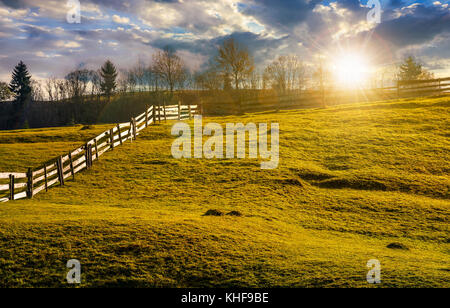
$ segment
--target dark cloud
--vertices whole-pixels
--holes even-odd
[[[322,2],[321,0],[287,0],[283,1],[263,0],[258,0],[243,8],[243,13],[249,15],[253,16],[263,23],[274,28],[286,30],[293,26],[297,25],[304,21],[312,11],[316,5]]]
[[[271,38],[249,32],[236,32],[229,35],[217,37],[212,39],[203,39],[192,41],[179,41],[168,38],[159,38],[147,44],[157,48],[162,49],[168,46],[175,50],[187,50],[191,52],[201,54],[210,59],[211,60],[216,54],[218,46],[231,37],[239,44],[246,47],[253,55],[257,64],[261,64],[268,59],[272,59],[275,57],[275,53],[279,47],[287,43],[288,39],[287,36],[280,38]]]
[[[28,5],[27,4],[25,0],[0,0],[0,4],[2,4],[8,7],[16,9],[24,8]]]
[[[412,10],[405,15],[381,23],[375,30],[376,34],[381,37],[387,42],[398,48],[425,43],[430,41],[438,35],[450,32],[450,13],[448,9],[443,9],[436,6],[430,7],[420,4],[415,6]]]

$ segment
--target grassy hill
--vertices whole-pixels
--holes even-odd
[[[275,170],[260,170],[259,160],[240,160],[172,159],[170,148],[174,137],[170,135],[171,123],[149,127],[138,139],[102,156],[93,168],[77,176],[76,181],[37,196],[33,199],[7,203],[0,205],[0,286],[65,286],[66,261],[75,257],[82,263],[82,286],[217,287],[371,287],[366,281],[368,259],[378,259],[381,263],[382,287],[450,287],[449,177],[450,171],[450,98],[434,98],[342,106],[335,108],[253,114],[236,117],[207,118],[203,122],[280,122],[280,167]],[[5,132],[0,133],[0,171],[23,171],[25,166],[33,166],[63,153],[104,130],[106,126],[78,127]],[[226,213],[237,210],[242,216],[203,216],[210,208]]]

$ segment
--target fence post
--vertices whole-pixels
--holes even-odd
[[[33,196],[33,173],[32,168],[28,168],[27,175],[27,198],[31,199]]]
[[[165,124],[167,122],[166,111],[166,103],[165,99],[163,103],[164,113],[164,118]]]
[[[10,197],[9,195],[10,200],[14,200],[14,183],[15,185],[14,175],[10,174],[9,177],[9,183]]]
[[[120,124],[117,124],[117,127],[119,135],[120,145],[123,145],[123,142],[120,129]]]
[[[70,167],[72,176],[74,181],[75,181],[75,176],[73,162],[72,158],[72,154],[69,152],[68,156],[69,156]]]
[[[115,129],[111,128],[113,129],[110,129],[110,144],[111,150],[114,150],[114,139],[113,130]]]
[[[136,140],[137,135],[137,131],[136,122],[135,118],[132,118],[132,127],[133,139]]]
[[[44,165],[44,172],[45,188],[46,192],[48,192],[48,186],[47,171],[47,167],[48,166]]]
[[[145,120],[145,128],[149,127],[148,126],[148,109],[149,109],[148,105],[146,105]]]
[[[180,122],[181,118],[181,101],[178,101],[178,119]]]
[[[158,103],[158,122],[160,125],[161,121],[161,105],[159,101]]]
[[[192,117],[192,114],[191,105],[188,105],[189,118],[191,121]]]
[[[85,154],[86,168],[89,169],[92,165],[92,145],[88,143],[86,143],[85,148]]]
[[[85,155],[86,169],[89,169],[90,165],[89,167],[89,157],[88,150],[89,152],[88,143],[86,143],[84,147],[85,151]]]
[[[97,139],[95,137],[94,142],[96,154],[96,160],[100,159],[99,158],[98,147],[97,143]]]
[[[89,162],[89,166],[92,167],[93,163],[92,156],[93,158],[92,151],[92,144],[88,144],[88,150]]]
[[[153,124],[156,125],[156,104],[153,104],[152,116],[153,118]]]
[[[64,185],[64,181],[63,168],[62,158],[61,156],[57,158],[57,165],[58,177],[60,184],[60,186],[62,186]]]

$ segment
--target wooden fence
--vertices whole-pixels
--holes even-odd
[[[168,106],[158,105],[152,106],[143,113],[125,123],[121,123],[85,143],[84,145],[72,151],[67,154],[56,158],[36,169],[29,168],[27,172],[23,173],[11,172],[0,172],[0,203],[12,200],[17,200],[25,198],[32,198],[33,196],[54,186],[63,186],[66,180],[75,179],[75,174],[85,169],[91,168],[94,162],[98,160],[104,153],[117,147],[129,140],[131,141],[136,139],[140,132],[151,124],[155,124],[162,121],[190,119],[196,113],[200,111],[198,106],[187,106],[179,104],[177,105]]]
[[[398,97],[422,96],[425,95],[435,95],[450,94],[450,77],[446,78],[427,80],[401,81],[398,82],[397,87],[397,93]]]
[[[213,114],[217,110],[216,114],[231,112],[254,112],[274,110],[281,110],[301,108],[312,108],[326,106],[330,106],[355,102],[373,101],[413,97],[437,95],[446,95],[450,94],[450,77],[430,80],[402,81],[398,82],[396,86],[380,88],[343,90],[331,86],[323,90],[313,90],[297,91],[283,95],[276,95],[270,94],[252,99],[247,99],[241,100],[241,103],[227,104],[226,103],[219,107],[213,106],[206,106],[206,112]]]

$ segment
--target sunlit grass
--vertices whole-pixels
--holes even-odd
[[[382,286],[449,287],[449,186],[450,154],[449,99],[441,98],[344,106],[337,108],[253,114],[237,117],[207,118],[203,122],[280,122],[280,168],[270,171],[260,170],[259,160],[237,160],[173,159],[169,150],[173,138],[170,134],[171,123],[150,127],[138,139],[102,156],[94,168],[77,176],[76,181],[36,196],[35,199],[3,204],[0,209],[0,286],[65,286],[66,260],[76,258],[82,262],[83,286],[219,286],[268,287],[277,286],[368,287],[366,261],[379,258],[382,268]],[[0,170],[21,171],[24,164],[36,165],[70,149],[106,128],[96,127],[82,131],[80,127],[33,131],[0,133],[1,151]],[[208,209],[242,212],[242,217],[223,216],[219,217],[202,216]],[[394,241],[405,245],[410,250],[396,250],[385,247]]]

